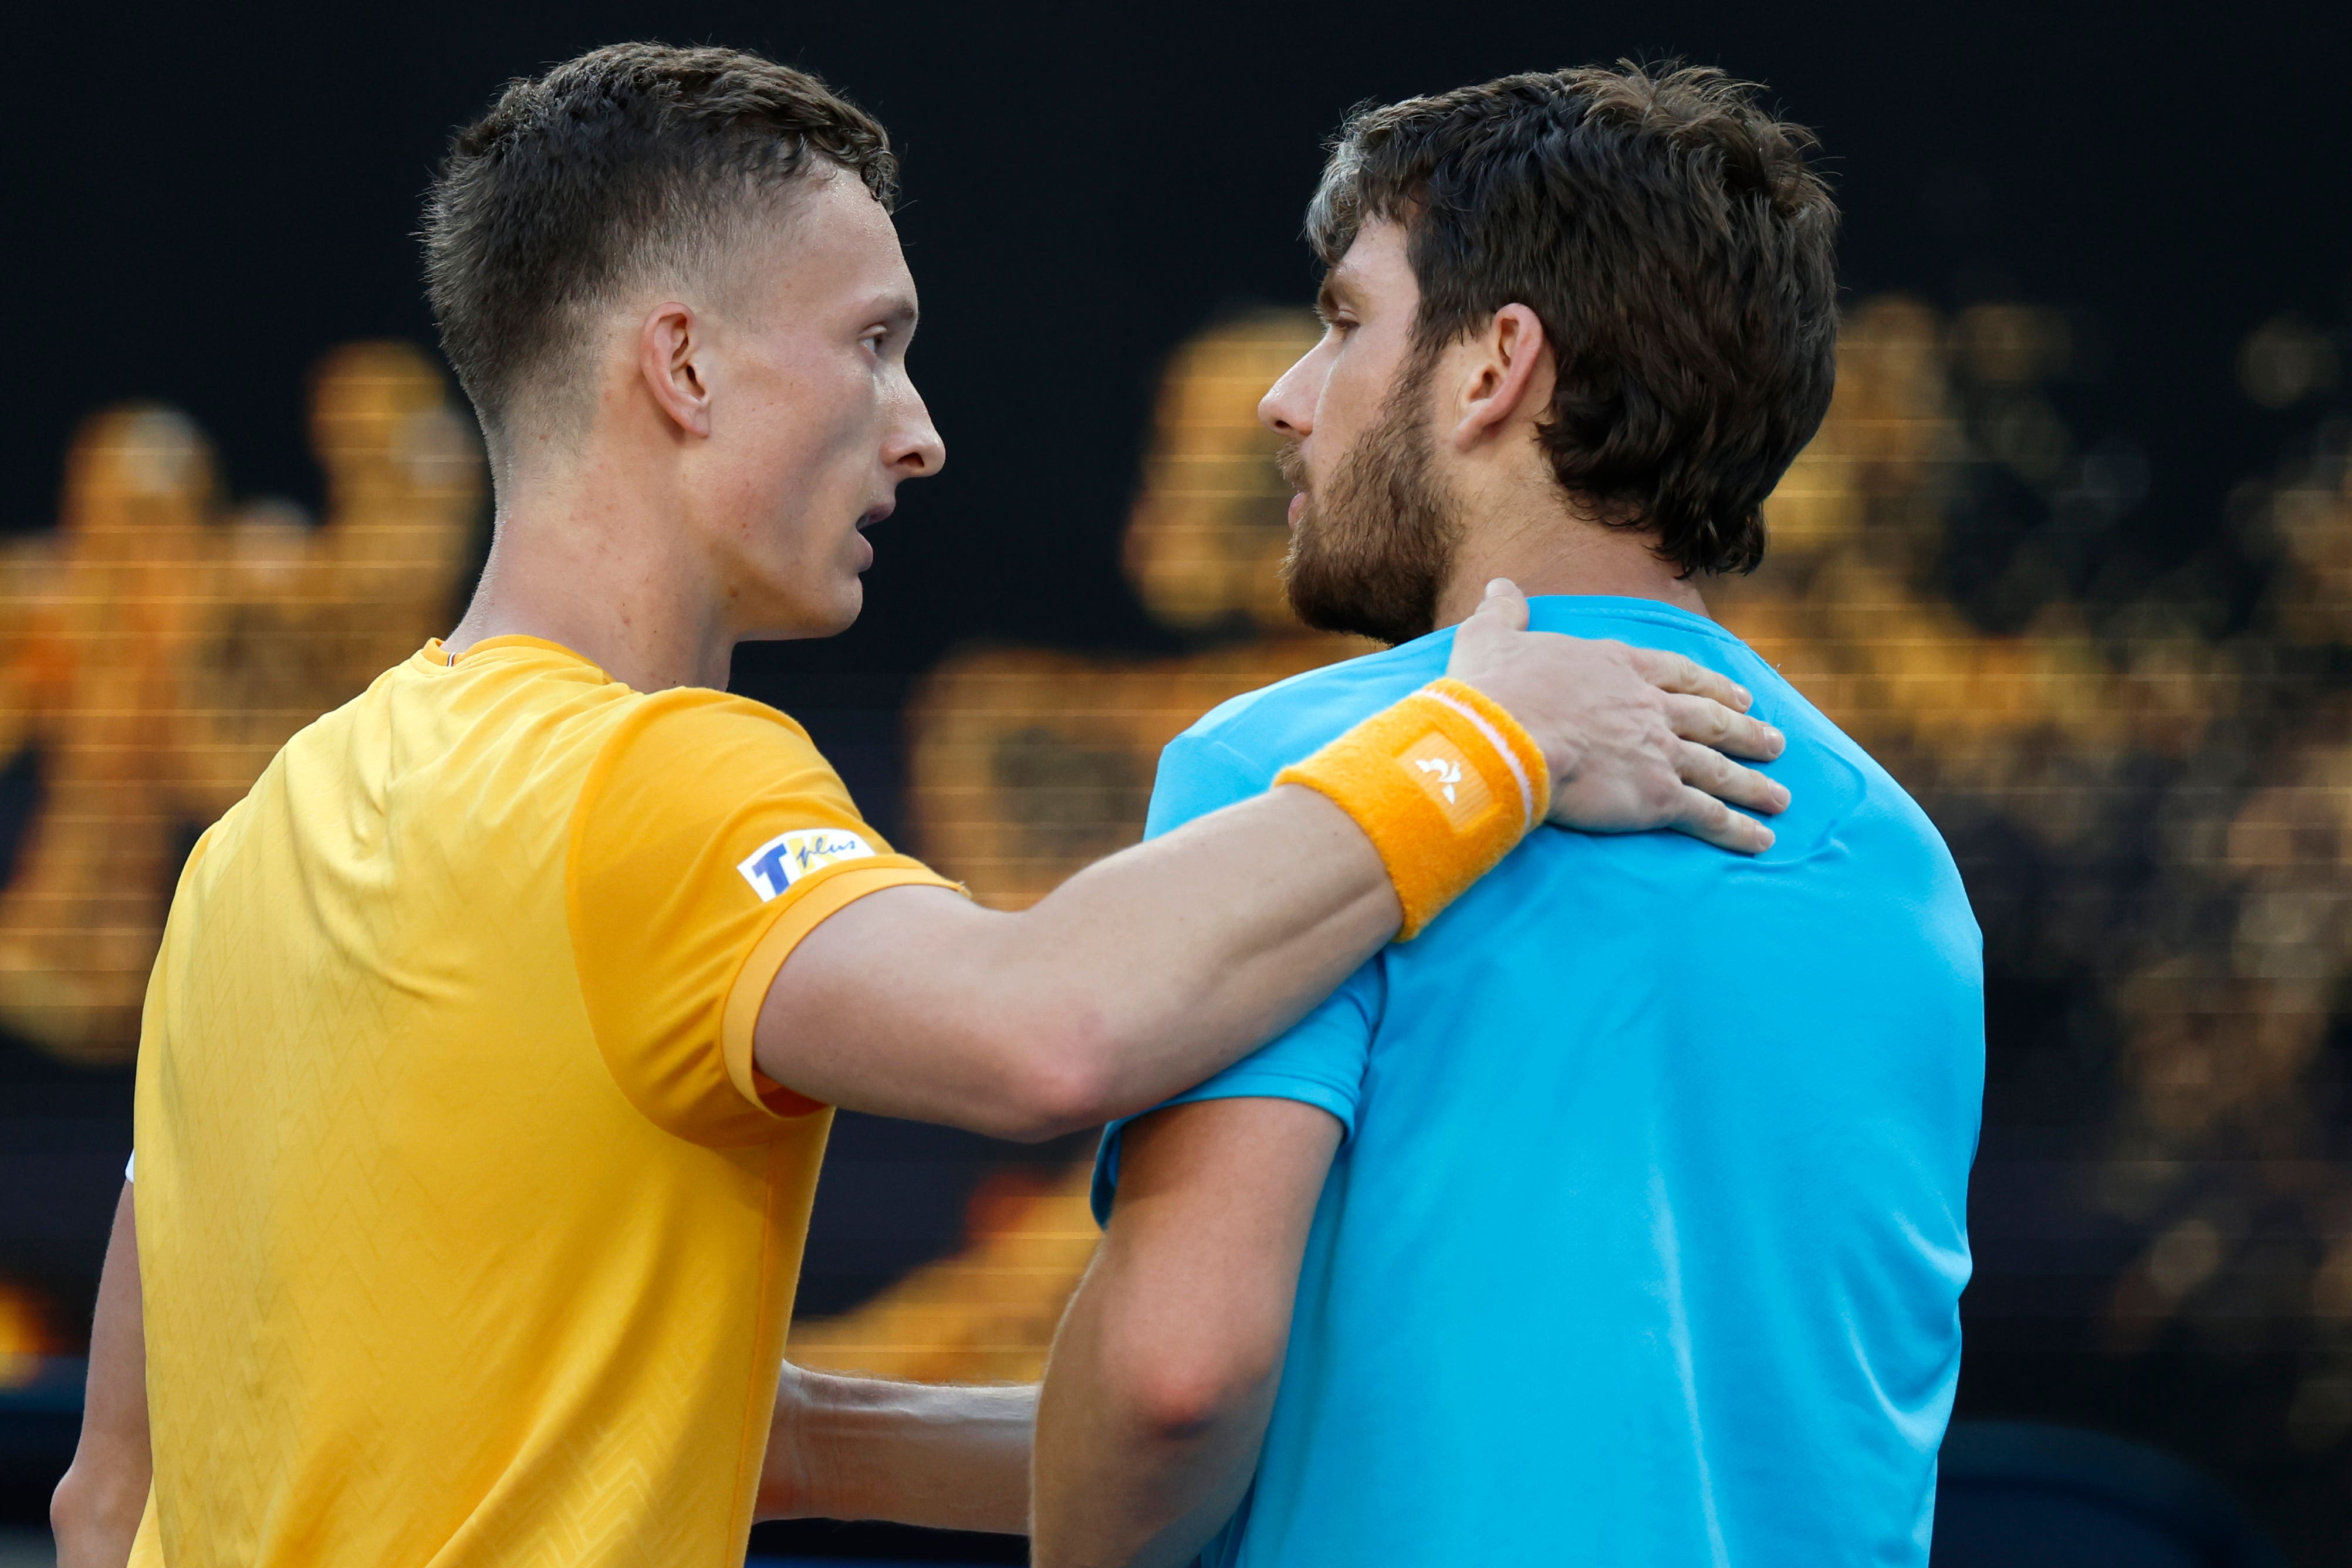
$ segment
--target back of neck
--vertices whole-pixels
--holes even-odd
[[[724,689],[729,678],[734,638],[724,623],[719,603],[681,542],[682,529],[659,526],[663,497],[630,494],[623,485],[517,483],[501,500],[491,550],[476,595],[446,644],[455,655],[488,637],[522,633],[562,645],[598,665],[614,678],[642,691],[692,685]]]
[[[1657,553],[1648,532],[1575,519],[1551,510],[1549,516],[1517,526],[1473,527],[1465,531],[1439,599],[1437,626],[1452,626],[1467,617],[1482,600],[1486,584],[1498,576],[1511,579],[1530,597],[1546,595],[1605,595],[1651,599],[1703,616],[1709,614],[1695,581]]]

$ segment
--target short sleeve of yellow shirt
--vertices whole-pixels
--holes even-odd
[[[799,941],[828,916],[871,892],[902,885],[957,886],[910,858],[896,854],[860,816],[841,781],[798,725],[778,711],[715,691],[673,690],[649,699],[611,736],[586,780],[572,823],[566,898],[580,983],[597,1044],[623,1093],[659,1127],[698,1143],[724,1147],[762,1142],[820,1103],[768,1079],[752,1061],[753,1030],[770,983]]]

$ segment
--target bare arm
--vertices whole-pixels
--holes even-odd
[[[52,1497],[51,1518],[61,1568],[121,1568],[127,1563],[152,1482],[142,1303],[132,1184],[126,1181],[120,1196],[100,1283],[92,1331],[83,1422],[74,1459]]]
[[[771,984],[755,1032],[754,1057],[768,1077],[832,1104],[1024,1139],[1048,1137],[1140,1110],[1211,1075],[1301,1016],[1398,930],[1401,908],[1379,855],[1352,819],[1320,795],[1297,786],[1277,788],[1091,866],[1025,912],[993,913],[937,888],[890,889],[835,912],[801,942]],[[1598,831],[1673,826],[1737,849],[1767,847],[1770,832],[1723,802],[1778,812],[1787,793],[1711,747],[1762,758],[1779,754],[1779,734],[1733,710],[1747,700],[1735,685],[1678,657],[1525,631],[1526,602],[1514,591],[1494,599],[1456,635],[1452,672],[1503,704],[1542,746],[1556,783],[1550,819]]]
[[[757,1517],[876,1520],[935,1528],[1014,1533],[1026,1531],[1032,1439],[1037,1391],[1036,1386],[967,1387],[904,1384],[812,1373],[785,1366],[761,1476]]]
[[[769,1077],[845,1108],[948,1123],[1016,1140],[1051,1137],[1145,1107],[1201,1079],[1293,1020],[1397,931],[1400,906],[1377,853],[1346,814],[1314,792],[1288,786],[1092,866],[1024,913],[1000,914],[938,888],[887,889],[835,913],[801,942],[771,987],[755,1036],[755,1054]]]
[[[1305,1241],[1340,1131],[1338,1121],[1317,1108],[1284,1100],[1238,1099],[1187,1104],[1157,1112],[1126,1129],[1118,1200],[1104,1242],[1057,1334],[1038,1415],[1033,1561],[1042,1568],[1160,1568],[1189,1562],[1240,1501],[1254,1471],[1281,1372]]]

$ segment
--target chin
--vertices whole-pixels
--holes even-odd
[[[845,584],[821,596],[803,595],[779,595],[772,609],[756,623],[757,629],[741,635],[744,641],[804,640],[835,637],[851,628],[862,612],[864,594],[862,582],[854,576]]]
[[[810,627],[798,635],[812,637],[824,637],[839,635],[851,627],[862,613],[864,602],[863,580],[852,577],[844,588],[830,596],[823,611],[812,616]]]

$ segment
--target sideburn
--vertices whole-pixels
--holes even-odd
[[[1449,574],[1463,527],[1435,469],[1433,425],[1426,404],[1436,356],[1416,349],[1402,368],[1377,416],[1342,459],[1324,497],[1309,497],[1282,566],[1286,598],[1302,621],[1315,629],[1360,635],[1392,646],[1433,632],[1438,599]]]

